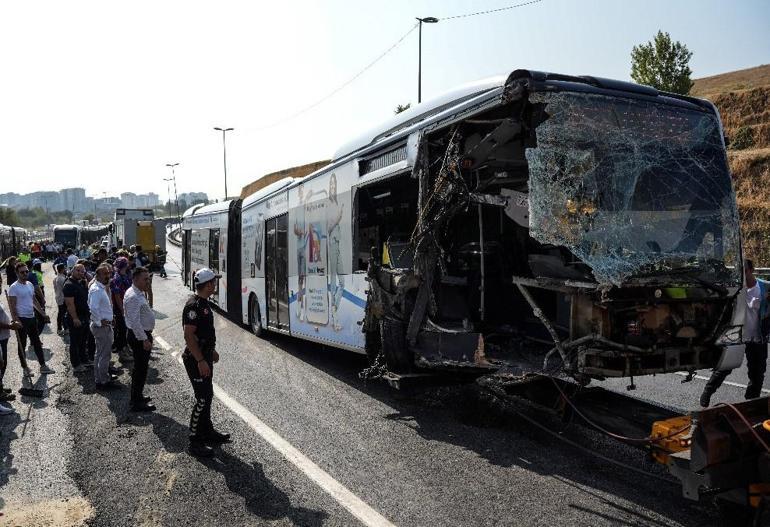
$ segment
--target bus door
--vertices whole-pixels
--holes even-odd
[[[266,293],[267,317],[269,327],[285,330],[289,329],[288,269],[288,246],[287,242],[288,230],[288,215],[284,214],[266,221],[265,230]]]
[[[209,252],[209,267],[215,274],[219,274],[219,245],[220,229],[211,229],[209,232],[209,244],[208,248]],[[216,281],[216,287],[214,293],[209,299],[219,306],[218,298],[219,294],[219,278]]]

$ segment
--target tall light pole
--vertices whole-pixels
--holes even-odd
[[[214,130],[222,132],[223,146],[223,155],[224,175],[225,191],[225,195],[224,199],[227,200],[227,173],[226,150],[226,132],[233,131],[235,128],[228,128],[214,127]]]
[[[419,104],[421,101],[421,45],[422,23],[435,23],[439,22],[439,19],[434,17],[427,17],[421,18],[417,17],[418,22],[419,26],[418,35],[418,98],[417,103]]]
[[[171,180],[172,180],[174,184],[175,196],[175,202],[177,214],[177,221],[181,226],[181,223],[179,207],[177,191],[177,187],[175,177],[175,167],[179,165],[178,161],[177,163],[167,163],[166,166],[171,168],[172,176]],[[169,179],[164,179],[165,181],[169,181]],[[170,200],[170,192],[169,194],[169,202]]]
[[[171,205],[170,192],[170,182],[174,179],[172,178],[164,178],[163,181],[167,182],[167,192],[168,196],[167,205],[167,210],[170,209]]]

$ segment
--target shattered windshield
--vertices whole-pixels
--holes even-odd
[[[714,114],[654,102],[584,93],[532,93],[528,99],[532,104],[537,146],[526,150],[529,172],[530,235],[541,243],[565,246],[589,266],[600,284],[620,285],[633,275],[648,276],[686,269],[710,269],[721,284],[734,285],[740,284],[739,245],[739,220],[718,121]]]

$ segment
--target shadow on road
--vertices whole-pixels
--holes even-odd
[[[623,463],[661,475],[660,467],[644,460],[643,452],[600,438],[577,426],[567,428],[555,417],[525,403],[521,409],[510,411],[490,402],[476,383],[418,388],[405,392],[395,391],[381,381],[362,381],[357,374],[369,364],[365,356],[272,334],[268,338],[271,344],[329,375],[391,407],[394,411],[384,417],[413,429],[426,441],[437,441],[458,446],[472,452],[496,466],[515,467],[553,478],[576,489],[575,502],[566,504],[589,514],[596,514],[598,521],[610,521],[622,525],[666,525],[673,521],[689,524],[708,521],[714,511],[708,504],[698,504],[682,499],[680,486],[619,468],[571,447],[534,427],[515,414],[520,410],[589,449],[596,450]],[[580,502],[580,496],[590,496],[617,511],[617,516],[607,517],[607,511],[593,511]],[[605,496],[620,498],[641,507],[631,508]]]
[[[19,438],[17,430],[18,426],[23,422],[22,416],[18,413],[0,417],[0,490],[8,483],[9,476],[16,473],[17,469],[13,467],[13,461],[14,457],[10,452],[10,446],[12,441]]]
[[[295,525],[321,525],[328,515],[324,512],[292,506],[288,495],[273,484],[265,474],[260,463],[249,464],[230,454],[227,446],[216,449],[216,457],[197,461],[203,466],[220,473],[225,479],[226,485],[230,491],[241,496],[245,501],[246,509],[252,514],[264,520],[275,520],[287,518]],[[159,413],[155,413],[147,417],[147,421],[152,425],[154,432],[162,443],[165,450],[171,453],[184,453],[188,442],[188,427],[165,415]]]

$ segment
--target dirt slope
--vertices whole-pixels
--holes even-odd
[[[770,86],[770,64],[747,69],[734,71],[695,80],[692,88],[690,94],[694,96],[701,97],[710,98],[715,95],[733,91],[745,90],[762,86]]]
[[[706,98],[714,102],[720,112],[728,142],[728,155],[736,189],[744,242],[744,256],[755,259],[755,264],[762,267],[770,267],[770,64],[696,80],[690,95]]]

